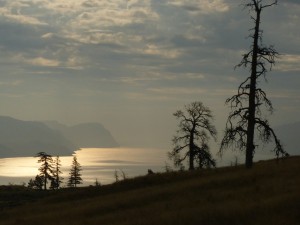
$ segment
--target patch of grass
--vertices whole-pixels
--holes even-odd
[[[2,185],[4,186],[0,186],[0,213],[3,209],[7,208],[11,208],[26,203],[35,201],[40,199],[46,196],[48,196],[48,193],[43,192],[29,189],[24,186],[20,185]]]
[[[29,225],[37,223],[45,225],[55,224],[60,225],[66,224],[71,225],[107,224],[112,225],[151,225],[156,224],[171,225],[192,225],[196,224],[215,225],[263,225],[267,224],[278,225],[295,225],[300,223],[300,175],[300,157],[291,157],[285,160],[277,162],[273,160],[256,163],[253,169],[247,170],[241,166],[189,172],[173,172],[162,174],[157,174],[129,179],[109,185],[98,187],[89,187],[73,189],[63,189],[56,192],[29,192],[25,189],[20,189],[19,196],[30,194],[29,200],[26,204],[20,205],[0,211],[0,225],[11,225],[16,224]],[[4,191],[0,189],[0,196],[9,199],[14,191]],[[41,197],[38,201],[30,201]]]

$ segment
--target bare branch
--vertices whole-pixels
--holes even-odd
[[[259,132],[260,138],[263,142],[268,143],[271,139],[271,138],[275,140],[275,149],[274,149],[276,156],[288,154],[283,149],[281,144],[267,120],[261,119],[263,110],[262,109],[264,106],[271,114],[273,111],[273,107],[271,102],[267,97],[265,91],[258,87],[260,78],[263,77],[266,81],[266,75],[268,71],[271,71],[276,59],[279,54],[272,45],[266,48],[262,43],[263,32],[260,28],[261,18],[261,13],[263,9],[276,5],[277,5],[277,0],[266,3],[262,0],[244,0],[245,2],[244,6],[249,9],[251,14],[250,18],[254,23],[254,27],[248,31],[252,33],[248,36],[252,39],[251,49],[243,55],[241,62],[234,67],[249,67],[250,75],[238,86],[238,94],[234,95],[226,100],[225,103],[230,105],[231,111],[228,117],[224,134],[220,147],[219,154],[222,155],[223,151],[231,146],[241,150],[246,150],[246,165],[249,169],[252,165],[253,157],[255,151],[254,138],[256,129]]]
[[[197,155],[197,147],[209,150],[203,146],[206,146],[209,139],[211,136],[215,141],[217,137],[217,131],[215,127],[212,123],[213,117],[211,110],[207,107],[204,106],[202,102],[193,102],[190,104],[185,106],[185,111],[183,112],[180,110],[173,114],[179,121],[179,128],[177,131],[177,135],[173,137],[173,143],[175,146],[171,152],[169,152],[169,157],[173,159],[175,165],[179,166],[188,156],[189,160],[189,169],[194,169],[194,162]],[[182,157],[180,154],[181,152],[186,152]],[[206,157],[210,156],[207,153]]]

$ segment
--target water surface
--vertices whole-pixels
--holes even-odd
[[[159,172],[163,171],[167,160],[167,150],[157,149],[129,148],[85,148],[75,152],[78,160],[82,167],[82,176],[84,183],[83,185],[87,185],[94,184],[96,179],[103,184],[111,183],[115,181],[115,171],[117,171],[121,180],[123,171],[128,178],[147,174],[147,170],[151,169],[155,172]],[[23,181],[27,184],[30,178],[34,178],[39,172],[38,171],[40,164],[37,163],[38,158],[30,157],[19,157],[15,158],[4,158],[0,159],[0,185],[6,185],[10,183],[15,184],[21,184]],[[63,186],[65,186],[69,175],[70,167],[72,163],[72,156],[68,156],[66,157],[60,157],[62,166],[61,169],[63,173],[62,176],[64,180]]]

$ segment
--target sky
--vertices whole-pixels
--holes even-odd
[[[253,26],[248,10],[240,4],[246,1],[230,0],[0,0],[0,115],[12,117],[23,120],[55,120],[70,125],[86,122],[100,122],[109,130],[121,146],[153,147],[169,149],[178,123],[172,114],[193,101],[200,101],[212,110],[218,131],[218,139],[221,140],[229,110],[225,103],[225,99],[236,93],[238,85],[249,75],[249,70],[242,68],[234,69],[250,46],[249,31]],[[266,91],[274,106],[275,112],[270,118],[271,124],[278,125],[299,121],[300,107],[300,28],[300,0],[279,0],[278,5],[264,10],[262,16],[263,42],[267,45],[274,45],[280,55],[273,70],[267,75],[267,82],[262,80],[260,84]]]

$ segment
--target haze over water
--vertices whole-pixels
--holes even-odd
[[[151,169],[155,172],[159,172],[164,171],[165,164],[167,161],[167,150],[157,149],[129,148],[84,148],[75,152],[78,160],[82,167],[82,176],[84,184],[82,185],[89,185],[94,184],[96,179],[102,184],[107,184],[116,181],[114,176],[116,170],[118,172],[121,180],[122,178],[122,170],[128,178],[147,174],[147,170]],[[28,183],[29,179],[34,178],[39,173],[38,170],[40,164],[37,163],[38,158],[32,157],[19,157],[15,158],[6,158],[0,159],[0,185],[6,185],[10,183],[15,184]],[[66,186],[67,181],[69,174],[70,167],[72,163],[72,156],[59,157],[62,165],[61,169],[63,173],[62,176],[64,178],[62,186]]]

